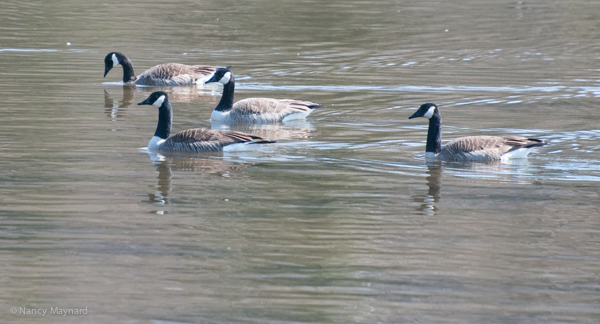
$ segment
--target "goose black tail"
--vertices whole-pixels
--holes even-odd
[[[269,144],[276,143],[276,141],[271,141],[259,136],[252,136],[251,134],[252,141],[248,143],[251,144]]]
[[[262,140],[254,140],[250,142],[247,143],[250,144],[269,144],[276,143],[276,141]]]
[[[532,138],[528,138],[528,142],[529,141],[525,146],[526,148],[533,147],[543,146],[547,144],[548,143],[544,141],[539,139]]]

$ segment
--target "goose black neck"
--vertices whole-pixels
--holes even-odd
[[[119,61],[123,68],[123,81],[124,83],[136,81],[136,77],[134,71],[131,61],[127,57],[123,55],[122,57],[118,57]]]
[[[231,75],[230,79],[228,83],[224,85],[223,92],[223,94],[219,103],[215,109],[215,110],[220,111],[225,111],[229,110],[233,107],[234,99],[234,93],[235,83],[233,73],[231,73]]]
[[[167,139],[170,135],[172,124],[172,106],[169,98],[167,96],[159,109],[159,113],[158,124],[154,136],[156,136],[163,139]]]
[[[436,111],[429,121],[429,125],[427,139],[426,148],[426,152],[432,152],[436,154],[441,151],[441,138],[442,122],[441,115]]]

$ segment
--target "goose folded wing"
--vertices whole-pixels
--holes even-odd
[[[185,76],[186,79],[196,79],[212,73],[215,71],[215,68],[211,66],[200,65],[190,66],[182,64],[176,63],[168,63],[155,66],[147,70],[140,75],[140,78],[145,77],[150,77],[156,79],[162,79],[167,80],[172,79],[176,79],[179,77]]]
[[[188,143],[188,144],[201,142],[212,143],[221,143],[223,146],[231,144],[255,141],[260,142],[264,140],[263,138],[235,131],[226,131],[198,128],[196,129],[189,129],[173,135],[167,141],[175,143]]]
[[[450,152],[458,154],[462,152],[471,152],[483,150],[500,149],[505,145],[505,141],[503,137],[489,136],[469,136],[465,137],[461,137],[453,140],[443,147]]]
[[[198,153],[205,152],[212,152],[221,151],[224,146],[231,144],[252,140],[251,136],[244,136],[236,134],[226,134],[229,132],[223,132],[215,130],[205,129],[197,128],[199,129],[189,129],[175,134],[164,141],[161,145],[161,150],[167,152],[194,152]]]
[[[196,78],[208,75],[213,73],[217,70],[214,66],[202,65],[194,65],[189,67],[191,71],[189,72],[196,77],[194,78]]]

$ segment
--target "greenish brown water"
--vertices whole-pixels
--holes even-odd
[[[600,132],[598,110],[600,91],[600,3],[588,1],[502,2],[461,0],[452,2],[388,1],[164,1],[157,3],[70,1],[4,1],[0,6],[0,99],[0,322],[5,323],[552,323],[598,323],[600,319]],[[237,100],[257,96],[311,100],[326,105],[300,123],[241,128],[279,141],[254,153],[214,155],[200,158],[170,158],[156,162],[144,150],[156,127],[156,109],[136,104],[158,88],[122,86],[119,66],[102,79],[104,55],[119,50],[129,56],[138,74],[159,62],[234,66]],[[406,119],[425,101],[439,104],[444,118],[444,139],[476,134],[522,134],[550,141],[524,161],[511,164],[459,163],[424,163],[426,121]],[[220,98],[220,85],[201,87],[164,88],[174,100],[174,130],[212,126],[208,117]],[[53,309],[87,309],[87,315],[60,316],[49,312]],[[21,314],[21,309],[47,309],[46,316]]]

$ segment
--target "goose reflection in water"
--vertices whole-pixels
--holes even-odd
[[[246,123],[224,123],[211,121],[211,129],[238,131],[265,138],[271,141],[276,141],[292,139],[296,139],[309,138],[311,133],[315,131],[315,127],[307,120],[292,120],[294,121],[279,122],[258,124]]]
[[[222,155],[222,153],[216,153],[199,157],[188,157],[166,156],[160,153],[148,151],[154,167],[158,173],[158,181],[155,192],[149,194],[149,198],[148,202],[158,205],[165,205],[170,204],[168,197],[173,188],[172,183],[172,179],[173,171],[180,172],[192,172],[206,174],[219,174],[224,177],[227,177],[231,171],[243,170],[247,165],[219,158],[218,155]],[[158,210],[156,214],[165,214],[165,210]]]
[[[169,99],[174,103],[199,103],[203,107],[211,107],[217,103],[217,96],[216,86],[211,86],[209,85],[205,87],[199,88],[191,86],[177,87],[154,86],[150,87],[137,87],[136,90],[142,92],[142,95],[148,97],[152,92],[160,91],[168,93]]]
[[[441,161],[434,161],[430,162],[427,162],[427,172],[426,183],[429,188],[427,194],[415,195],[412,200],[421,204],[417,207],[417,211],[426,215],[434,215],[438,211],[438,207],[436,205],[440,200],[441,195],[442,175],[442,168]]]
[[[168,198],[167,198],[172,189],[172,171],[168,160],[164,160],[162,161],[157,161],[153,162],[153,166],[155,167],[158,172],[158,184],[154,193],[149,193],[149,202],[161,205],[169,204]],[[164,210],[163,212],[157,211],[158,214],[165,214]]]
[[[217,103],[216,93],[216,89],[199,89],[195,87],[138,87],[126,84],[122,86],[123,93],[121,101],[117,101],[110,92],[104,89],[105,109],[106,115],[114,121],[125,116],[127,109],[135,103],[134,97],[136,92],[142,92],[141,95],[147,97],[148,94],[156,91],[163,91],[167,92],[171,101],[181,103],[201,102],[201,105],[211,106]],[[111,91],[116,94],[118,90]]]
[[[130,86],[123,86],[123,91],[122,100],[115,103],[112,95],[104,88],[105,107],[105,111],[106,115],[114,121],[125,116],[126,109],[133,105],[134,99],[135,88]]]
[[[440,201],[441,197],[442,179],[443,168],[446,168],[446,173],[454,177],[461,178],[461,182],[510,183],[521,183],[528,184],[533,182],[533,179],[529,178],[527,170],[529,164],[527,159],[519,159],[508,162],[490,161],[481,161],[477,162],[469,161],[454,161],[450,162],[440,161],[430,161],[426,163],[427,167],[427,172],[426,183],[428,187],[428,193],[412,196],[412,201],[421,203],[417,210],[419,212],[428,215],[433,215],[440,209],[437,205]]]

